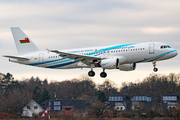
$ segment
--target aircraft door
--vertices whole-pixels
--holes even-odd
[[[44,54],[42,53],[41,53],[39,55],[39,63],[44,63],[43,56],[44,58]]]
[[[149,54],[154,54],[155,53],[154,50],[154,43],[150,43],[149,46]]]

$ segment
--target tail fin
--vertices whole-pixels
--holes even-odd
[[[40,50],[29,38],[19,27],[11,27],[11,30],[13,35],[17,50],[19,55],[21,55],[31,52],[39,51]]]

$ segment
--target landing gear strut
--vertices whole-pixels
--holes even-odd
[[[104,71],[100,73],[100,75],[103,79],[104,78],[107,76],[107,72],[106,74],[105,69],[102,70]]]
[[[95,72],[93,70],[94,64],[91,64],[91,71],[88,72],[88,74],[90,77],[94,77],[95,76]]]
[[[158,71],[158,68],[156,68],[156,62],[158,61],[153,61],[153,68],[154,66],[153,71],[156,72]]]

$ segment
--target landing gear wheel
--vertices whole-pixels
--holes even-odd
[[[107,73],[105,72],[101,72],[100,75],[103,79],[104,78],[107,76]]]
[[[154,68],[153,71],[156,72],[158,71],[158,68]]]
[[[153,68],[154,66],[153,71],[156,72],[158,71],[158,68],[156,68],[156,62],[158,61],[154,60],[153,63]]]
[[[91,71],[88,72],[88,75],[91,77],[95,76],[95,72],[91,70]]]

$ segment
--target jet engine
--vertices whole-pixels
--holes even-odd
[[[109,58],[111,59],[107,59],[101,60],[100,65],[103,69],[118,69],[119,67],[119,59],[117,58]]]
[[[131,71],[136,69],[136,63],[133,63],[129,64],[123,64],[119,66],[119,69],[123,71]]]

